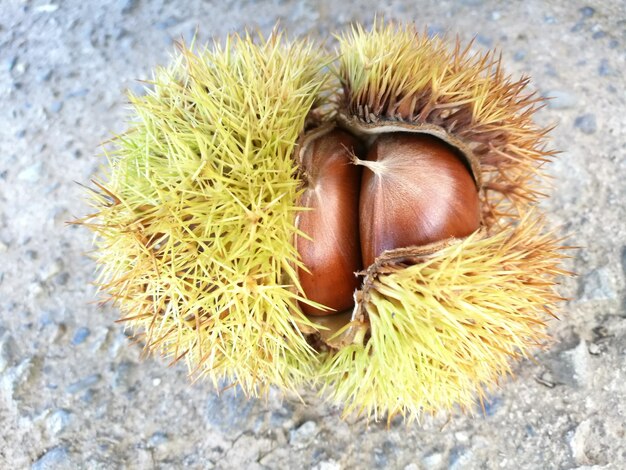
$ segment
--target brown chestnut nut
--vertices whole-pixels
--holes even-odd
[[[334,129],[310,142],[303,150],[301,157],[301,166],[304,171],[305,190],[299,204],[311,210],[303,211],[297,216],[296,227],[312,239],[296,236],[295,246],[299,253],[302,261],[308,270],[298,269],[298,275],[303,291],[308,299],[334,309],[325,311],[300,302],[303,313],[310,315],[326,315],[352,308],[354,304],[353,294],[360,282],[355,273],[362,270],[361,251],[359,240],[359,197],[361,168],[351,163],[352,156],[359,146],[358,140],[345,131]]]
[[[365,267],[371,265],[383,251],[412,246],[421,246],[452,237],[464,237],[478,229],[480,224],[480,205],[477,187],[468,167],[453,148],[439,139],[425,134],[403,133],[390,133],[379,136],[370,148],[365,161],[356,159],[356,163],[365,167],[362,177],[359,214],[362,256]]]

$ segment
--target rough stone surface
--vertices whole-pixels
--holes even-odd
[[[44,454],[31,465],[31,470],[54,470],[71,469],[72,465],[69,459],[68,450],[64,447],[55,447]]]
[[[190,0],[186,2],[130,0],[80,1],[2,0],[0,10],[0,313],[0,468],[123,468],[316,469],[387,468],[391,469],[626,468],[626,121],[626,3],[619,1],[550,1],[450,0],[334,1],[260,0],[255,2]],[[502,51],[506,69],[515,76],[530,75],[537,94],[556,97],[537,117],[543,124],[558,123],[553,135],[553,147],[563,150],[559,160],[548,167],[554,179],[553,197],[543,205],[552,220],[572,236],[567,243],[581,247],[566,266],[580,275],[564,281],[560,293],[569,299],[550,326],[555,347],[515,366],[515,379],[504,380],[475,415],[438,415],[406,427],[401,421],[369,423],[353,416],[342,422],[339,410],[304,392],[305,403],[292,396],[249,401],[231,389],[216,396],[212,383],[189,383],[183,363],[168,367],[162,359],[142,358],[140,348],[125,335],[112,306],[98,306],[93,286],[94,264],[83,254],[90,249],[91,234],[64,222],[87,213],[83,190],[75,181],[88,182],[103,161],[99,144],[126,127],[127,88],[142,94],[141,80],[150,79],[152,67],[168,62],[176,40],[193,38],[197,26],[199,43],[244,30],[245,25],[268,33],[278,20],[294,35],[309,34],[326,39],[355,21],[371,24],[376,13],[389,19],[414,20],[431,34],[451,33],[467,40],[476,37],[475,49],[493,46]]]
[[[574,108],[577,104],[577,98],[570,93],[566,91],[562,90],[551,90],[547,92],[546,91],[545,96],[549,98],[548,105],[551,108],[556,110],[569,109]]]
[[[595,115],[591,113],[587,113],[577,117],[574,122],[574,126],[582,132],[586,134],[594,134],[597,130],[597,121]]]

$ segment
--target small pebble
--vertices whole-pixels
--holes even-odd
[[[90,404],[93,400],[94,395],[94,391],[91,389],[89,389],[85,391],[85,393],[79,398],[85,403]]]
[[[485,415],[488,416],[493,416],[496,412],[501,404],[501,399],[497,397],[489,397],[483,401],[483,406]]]
[[[593,341],[596,342],[606,339],[612,336],[609,331],[605,326],[601,325],[600,325],[598,326],[597,326],[592,329],[593,337]]]
[[[592,38],[597,40],[598,39],[604,38],[606,36],[606,32],[602,31],[596,31],[592,36]]]
[[[387,467],[388,462],[388,458],[382,450],[377,448],[378,449],[374,449],[374,461],[377,469],[378,468],[383,468]]]
[[[601,268],[595,269],[579,279],[582,284],[582,291],[581,300],[611,300],[616,298],[617,294],[611,282],[611,274],[606,266]]]
[[[7,70],[10,72],[14,69],[16,65],[18,60],[18,56],[15,55],[11,57],[6,61]]]
[[[423,467],[428,470],[441,468],[443,466],[444,458],[443,454],[437,452],[428,455],[422,459]],[[410,465],[415,465],[416,470],[418,465],[412,464]],[[405,469],[406,470],[406,466]]]
[[[138,4],[138,0],[120,0],[118,1],[118,5],[120,8],[120,12],[123,14],[128,14],[132,12],[137,6]]]
[[[315,467],[318,470],[341,470],[342,468],[339,462],[338,462],[333,459],[329,459],[321,462]]]
[[[376,465],[376,468],[389,468],[389,462],[390,458],[393,458],[396,453],[396,446],[389,440],[387,440],[383,443],[382,448],[374,448],[374,461]]]
[[[124,361],[116,366],[113,380],[113,384],[114,388],[118,389],[122,389],[125,391],[129,390],[134,384],[136,380],[136,374],[137,364],[133,362],[128,361]]]
[[[320,448],[316,448],[313,452],[311,456],[311,462],[316,463],[324,459],[328,459],[328,453],[327,455],[326,449]]]
[[[43,194],[47,195],[52,193],[61,187],[61,183],[57,181],[58,182],[54,182],[45,187],[44,192]]]
[[[82,327],[77,329],[73,337],[71,342],[74,346],[82,344],[90,334],[90,330],[86,327]]]
[[[8,332],[8,331],[0,327],[0,373],[4,372],[8,367],[12,367],[16,363],[17,353],[17,346],[14,339]]]
[[[545,66],[546,73],[548,76],[552,76],[554,77],[558,76],[558,74],[557,70],[552,63],[547,63]]]
[[[39,161],[25,168],[17,174],[17,180],[30,183],[36,183],[41,179],[43,172],[43,162]]]
[[[526,51],[522,50],[520,50],[513,54],[513,60],[517,62],[519,62],[525,59],[526,57]]]
[[[450,452],[448,463],[448,470],[461,470],[467,467],[468,460],[471,458],[472,452],[471,450],[460,447],[454,447]]]
[[[52,69],[43,69],[39,74],[37,78],[39,82],[48,82],[52,76]]]
[[[55,470],[65,468],[69,468],[70,464],[68,451],[66,447],[58,446],[49,450],[31,465],[31,470]]]
[[[548,388],[553,388],[557,385],[561,384],[557,382],[554,377],[550,371],[546,371],[540,375],[535,377],[535,381],[540,384]]]
[[[113,31],[113,38],[118,41],[128,36],[128,31],[127,29],[120,26],[116,27]]]
[[[282,428],[286,429],[292,427],[293,423],[292,419],[294,411],[290,404],[284,402],[281,407],[271,413],[270,418],[270,423],[271,427],[276,428]]]
[[[571,436],[569,443],[571,449],[571,453],[577,463],[580,464],[587,461],[586,458],[586,453],[588,442],[592,433],[592,422],[588,419],[578,424]]]
[[[248,425],[256,405],[258,404],[258,400],[247,399],[240,394],[230,392],[217,396],[213,396],[209,398],[206,413],[207,423],[223,432],[231,432]]]
[[[166,433],[162,432],[156,432],[149,438],[148,443],[149,447],[157,447],[161,445],[166,443],[169,439]]]
[[[155,27],[160,30],[165,30],[180,23],[180,19],[174,16],[169,16],[169,17],[163,20],[156,23]]]
[[[71,414],[68,410],[64,409],[58,409],[51,414],[46,421],[46,426],[48,433],[54,436],[62,432],[66,428],[69,423],[71,418]]]
[[[487,36],[486,36],[479,34],[476,37],[476,41],[480,44],[484,46],[489,48],[492,47],[493,43],[493,39]]]
[[[65,98],[71,99],[69,98],[81,98],[87,96],[89,92],[89,88],[82,88],[80,89],[74,90],[65,94]]]
[[[42,281],[47,281],[55,276],[61,272],[64,266],[63,260],[61,258],[57,258],[51,263],[46,266],[40,270],[40,277]]]
[[[185,456],[182,460],[183,467],[200,467],[199,462],[200,458],[197,454],[193,453]],[[202,459],[202,467],[210,470],[214,468],[214,465],[212,461]]]
[[[580,129],[580,131],[586,134],[590,135],[595,133],[597,129],[597,125],[596,118],[594,114],[588,113],[589,114],[584,114],[577,117],[574,122],[574,127]]]
[[[62,272],[60,273],[54,277],[54,283],[60,286],[65,286],[69,280],[70,276],[69,272]]]
[[[93,374],[78,381],[71,384],[67,387],[66,391],[71,394],[75,394],[83,391],[96,384],[101,381],[102,377],[100,374]]]
[[[93,342],[92,350],[96,351],[100,349],[107,349],[110,357],[114,358],[118,356],[120,349],[128,347],[128,340],[133,336],[127,336],[129,330],[123,330],[107,328],[99,328],[98,332],[93,335],[97,338]]]
[[[609,63],[607,59],[601,59],[600,63],[598,67],[598,74],[601,76],[609,76],[616,75],[616,73]]]
[[[598,345],[594,343],[590,343],[588,346],[588,350],[589,354],[594,355],[600,355],[602,351],[601,347]]]
[[[569,337],[566,342],[568,348],[559,352],[556,351],[543,360],[544,370],[542,374],[534,379],[539,383],[549,388],[553,388],[557,386],[563,386],[570,389],[574,389],[578,387],[586,381],[588,374],[588,356],[585,342],[581,338],[574,334]],[[565,341],[561,344],[565,345]]]
[[[64,105],[62,101],[55,101],[50,105],[49,110],[53,113],[58,113],[62,110],[63,106]]]
[[[589,6],[586,6],[579,9],[579,12],[583,18],[588,18],[592,17],[595,13],[595,9]]]
[[[551,90],[546,92],[544,96],[550,98],[547,102],[548,107],[552,109],[570,109],[576,106],[577,102],[576,97],[572,94],[566,91],[562,90]]]
[[[313,421],[307,421],[296,429],[290,431],[289,441],[290,445],[293,445],[297,447],[303,447],[309,444],[315,437],[318,431],[317,424]]]
[[[18,62],[14,69],[14,72],[18,75],[23,75],[26,70],[29,64],[21,62]],[[30,102],[26,102],[24,106],[28,108],[32,106]]]
[[[570,30],[570,31],[576,33],[576,32],[580,32],[584,27],[584,23],[582,21],[578,21]]]
[[[53,342],[56,343],[62,344],[62,340],[66,334],[68,329],[65,323],[61,321],[57,324],[53,324],[49,331],[50,331],[49,335]]]
[[[35,357],[31,357],[20,361],[15,361],[15,365],[7,369],[4,373],[2,384],[5,392],[10,391],[7,398],[12,399],[20,400],[21,393],[29,380],[32,377],[33,365],[39,359]]]
[[[41,314],[39,322],[42,327],[45,327],[54,324],[54,318],[53,320],[54,315],[53,313],[48,311],[45,311],[41,313]]]
[[[574,378],[578,384],[584,384],[589,383],[592,375],[590,368],[588,346],[585,340],[581,340],[579,344],[574,348],[563,353],[568,357],[573,367],[574,373]]]
[[[44,5],[37,6],[34,10],[35,12],[48,13],[52,13],[58,10],[59,6],[60,5],[54,4],[42,4]]]
[[[31,299],[35,299],[42,295],[45,291],[44,286],[41,282],[32,282],[28,287],[27,291],[29,296]]]

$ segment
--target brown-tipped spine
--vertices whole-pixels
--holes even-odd
[[[299,269],[298,274],[302,287],[307,299],[333,309],[325,311],[301,302],[303,313],[310,315],[326,315],[351,309],[354,304],[353,294],[360,282],[355,273],[362,270],[361,251],[359,239],[359,198],[361,167],[351,164],[352,156],[359,151],[359,141],[345,131],[334,129],[309,143],[303,151],[301,162],[306,188],[301,199],[301,205],[309,209],[300,213],[297,222],[298,229],[309,236],[311,240],[298,236],[296,240],[296,247],[303,263],[309,271]]]

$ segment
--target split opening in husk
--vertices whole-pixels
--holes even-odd
[[[354,304],[351,310],[333,312],[323,316],[304,315],[310,320],[311,325],[301,325],[300,330],[305,334],[310,345],[319,352],[331,349],[339,349],[353,343],[365,344],[369,340],[371,326],[364,305],[368,300],[368,292],[375,279],[391,267],[401,264],[407,266],[420,263],[427,257],[461,240],[450,238],[419,246],[403,247],[383,252],[373,264],[353,274],[359,278],[360,288],[354,291]],[[308,146],[318,139],[323,139],[338,126],[358,138],[366,154],[378,136],[386,134],[399,133],[419,134],[431,136],[445,144],[464,165],[471,176],[479,193],[482,185],[482,177],[479,159],[473,153],[470,146],[437,125],[409,123],[401,121],[384,121],[373,123],[366,123],[358,119],[339,114],[337,118],[337,125],[327,124],[308,131],[301,139],[297,151],[297,163],[301,165]],[[481,227],[485,224],[481,220]]]

